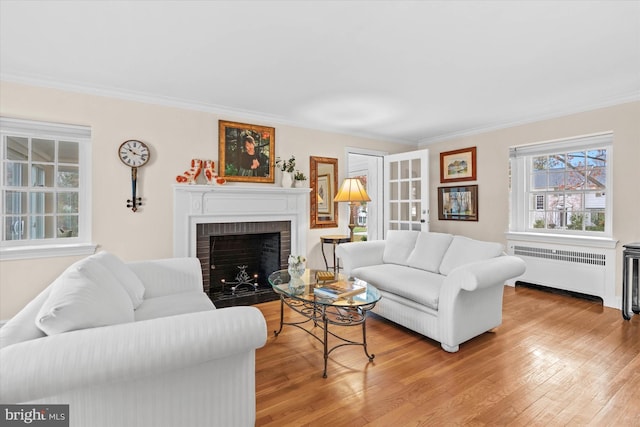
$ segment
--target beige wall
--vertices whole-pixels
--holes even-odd
[[[608,131],[614,131],[612,171],[613,175],[613,191],[608,193],[613,202],[613,237],[619,241],[617,252],[617,294],[621,295],[621,245],[640,241],[640,136],[640,102],[634,102],[484,133],[476,135],[457,138],[430,145],[430,201],[431,207],[430,230],[460,234],[479,239],[506,243],[505,233],[508,229],[509,202],[508,197],[508,150],[512,146]],[[448,185],[439,183],[439,160],[441,152],[473,146],[477,146],[477,182],[479,189],[479,222],[439,221],[437,213],[437,187]]]
[[[407,151],[416,147],[269,123],[260,123],[233,116],[218,116],[210,113],[148,104],[11,83],[0,82],[0,112],[1,116],[90,126],[92,130],[93,181],[92,185],[93,209],[93,241],[98,245],[98,250],[108,250],[128,261],[172,256],[172,232],[173,186],[176,175],[186,170],[192,157],[218,160],[218,119],[272,126],[276,127],[276,155],[284,158],[294,154],[299,169],[309,176],[309,155],[339,158],[339,174],[342,179],[346,146],[391,152]],[[10,318],[79,256],[0,262],[0,319]],[[137,214],[126,208],[126,201],[130,196],[130,170],[119,161],[116,148],[126,139],[138,139],[148,143],[152,152],[150,163],[139,170],[140,192],[146,203]],[[312,263],[320,263],[319,235],[349,232],[343,215],[340,222],[341,229],[311,230],[308,237],[308,252]]]
[[[0,86],[0,112],[3,116],[91,126],[93,135],[93,241],[99,245],[99,250],[110,250],[128,261],[172,256],[172,187],[176,175],[186,169],[192,157],[217,159],[217,120],[222,119],[274,126],[276,130],[276,156],[295,155],[300,169],[309,176],[309,155],[339,158],[340,179],[344,177],[345,147],[356,147],[393,153],[411,150],[415,147],[270,123],[259,123],[239,117],[219,116],[209,113],[2,82]],[[430,229],[506,243],[504,234],[508,227],[508,150],[510,146],[612,130],[614,134],[613,172],[614,238],[619,239],[618,256],[621,244],[640,240],[640,190],[640,101],[446,141],[430,145]],[[437,189],[439,185],[439,152],[477,146],[480,221],[474,222],[438,221],[437,216]],[[11,317],[78,257],[58,257],[43,259],[0,262],[0,320]],[[125,139],[139,139],[148,143],[152,151],[152,162],[140,170],[141,194],[147,203],[135,214],[125,207],[125,200],[130,197],[130,171],[118,160],[116,149]],[[311,229],[308,236],[308,255],[312,266],[322,266],[319,243],[321,235],[347,232],[346,211],[340,210],[340,229]],[[617,266],[618,285],[621,269]]]

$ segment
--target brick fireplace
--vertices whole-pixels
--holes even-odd
[[[279,233],[279,268],[286,268],[288,254],[293,253],[306,256],[306,237],[309,225],[309,189],[285,188],[273,185],[256,186],[227,184],[222,186],[196,185],[185,185],[175,184],[174,189],[174,257],[199,257],[203,270],[203,289],[209,293],[213,289],[211,281],[211,244],[214,237],[252,235],[252,242],[258,234]]]
[[[211,223],[197,224],[196,253],[201,262],[203,275],[203,285],[204,291],[213,296],[213,293],[230,292],[230,285],[225,286],[221,280],[230,281],[234,279],[240,266],[247,266],[246,272],[252,276],[257,275],[254,280],[262,287],[268,286],[267,277],[274,270],[287,268],[287,258],[291,250],[291,234],[289,221],[270,221],[268,222]]]

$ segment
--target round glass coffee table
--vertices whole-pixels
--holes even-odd
[[[281,333],[284,325],[294,326],[306,332],[323,344],[324,365],[323,378],[327,378],[327,363],[329,354],[337,348],[350,345],[358,345],[363,347],[365,354],[371,362],[376,355],[368,353],[366,337],[366,320],[367,314],[381,298],[380,294],[375,287],[359,279],[348,280],[345,276],[340,274],[332,280],[318,281],[317,277],[318,271],[307,269],[299,280],[292,280],[287,270],[280,270],[271,274],[268,279],[274,290],[281,297],[280,328],[273,333],[277,336]],[[337,282],[350,288],[359,287],[364,288],[363,292],[341,298],[330,298],[321,296],[315,292],[316,288],[327,287]],[[334,331],[329,330],[329,326],[362,326],[362,342],[354,341],[340,336]],[[284,306],[286,306],[303,316],[305,320],[290,322],[284,322]],[[329,348],[328,343],[329,335],[339,340],[339,344]],[[318,335],[315,328],[319,328],[323,331]]]

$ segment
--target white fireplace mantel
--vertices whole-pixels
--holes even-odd
[[[291,221],[291,252],[306,256],[306,237],[309,226],[309,188],[284,188],[276,186],[218,185],[196,185],[174,184],[174,257],[196,257],[196,224],[211,223],[263,222],[276,221]]]

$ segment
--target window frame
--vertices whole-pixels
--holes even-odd
[[[92,221],[91,184],[91,128],[83,126],[0,117],[0,148],[2,152],[0,159],[0,187],[3,192],[7,190],[26,189],[28,198],[38,195],[28,184],[23,187],[17,187],[7,186],[5,182],[5,162],[7,137],[17,137],[54,140],[56,149],[61,141],[78,142],[78,147],[78,236],[61,238],[57,236],[48,238],[6,240],[4,234],[5,200],[2,200],[2,231],[0,237],[0,260],[40,258],[58,256],[85,255],[95,253],[96,245],[91,242]],[[55,183],[53,187],[47,187],[43,193],[52,193],[55,201],[57,195],[66,191]],[[52,163],[55,167],[67,165],[56,157]],[[30,217],[33,212],[31,210],[25,214]],[[30,144],[29,153],[33,149]],[[30,159],[28,165],[33,165]]]
[[[613,172],[611,168],[613,161],[613,131],[599,133],[510,147],[510,218],[509,235],[513,233],[544,236],[583,239],[607,240],[613,237],[613,205],[612,201],[613,187]],[[553,154],[595,150],[596,149],[606,149],[605,201],[605,218],[603,231],[578,230],[563,228],[550,229],[546,228],[534,228],[529,216],[532,211],[536,211],[537,205],[531,206],[534,196],[544,193],[546,198],[550,190],[531,189],[531,158]],[[585,195],[595,191],[580,190],[575,192]]]

